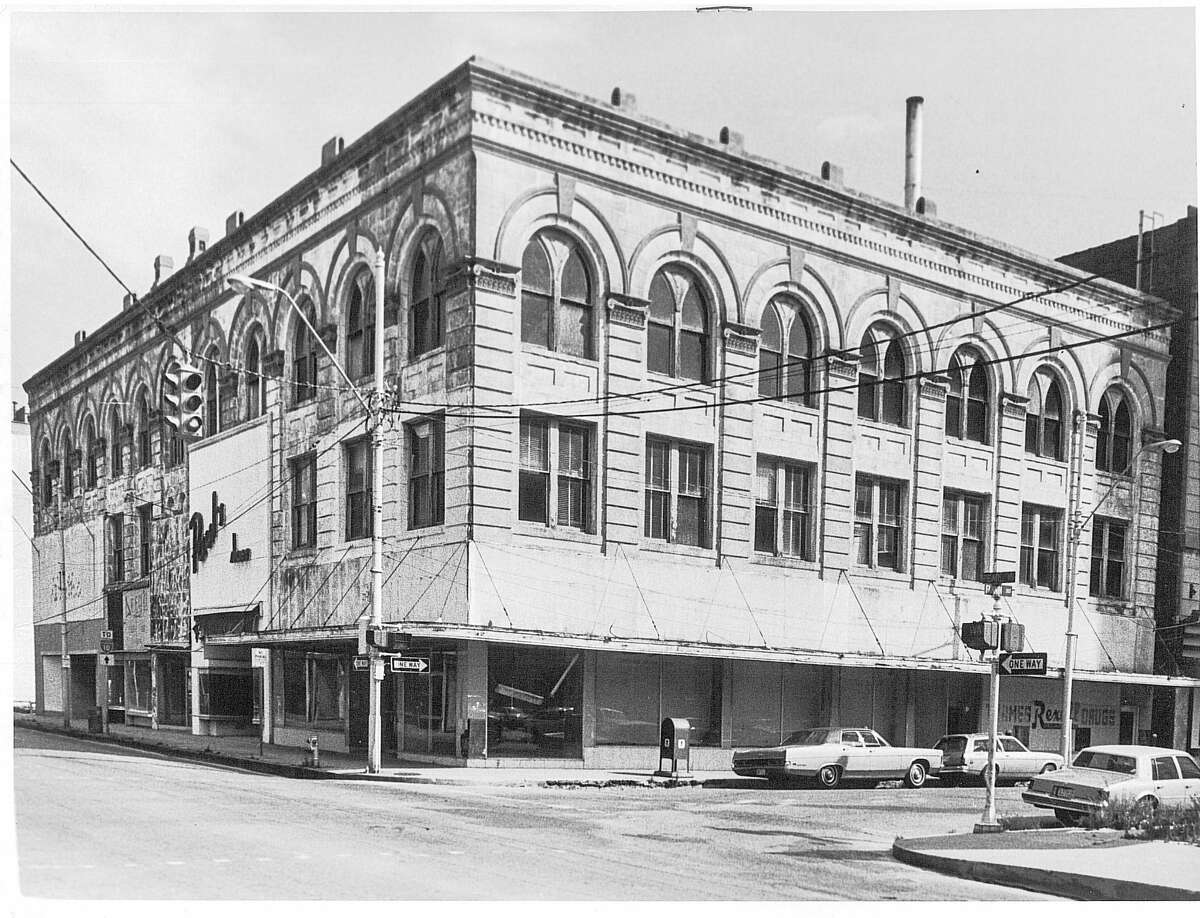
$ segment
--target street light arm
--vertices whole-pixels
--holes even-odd
[[[243,275],[234,275],[226,279],[227,286],[236,291],[253,288],[272,290],[283,295],[293,310],[312,334],[332,363],[369,416],[373,416],[373,410],[333,353],[327,346],[319,333],[308,319],[303,310],[292,296],[283,288],[269,282]]]
[[[1073,537],[1077,538],[1083,529],[1121,482],[1122,478],[1132,473],[1139,458],[1146,452],[1156,452],[1175,453],[1181,444],[1179,440],[1164,440],[1143,445],[1137,450],[1124,470],[1116,476],[1100,499],[1094,502],[1093,508],[1081,519],[1072,528]]]

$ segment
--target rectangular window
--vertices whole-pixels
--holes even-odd
[[[522,418],[520,424],[520,471],[519,476],[518,515],[520,520],[549,524],[549,501],[550,479],[549,450],[549,424],[546,419]]]
[[[407,425],[409,472],[409,529],[416,529],[441,524],[444,520],[444,420],[440,417]]]
[[[1019,576],[1021,583],[1031,587],[1056,591],[1060,589],[1060,565],[1062,510],[1026,504],[1022,506],[1020,568]]]
[[[249,721],[253,713],[254,687],[253,671],[249,669],[226,669],[200,668],[198,675],[200,697],[199,702],[199,715],[209,717],[226,718]]]
[[[303,653],[283,651],[283,693],[285,722],[295,724],[307,723],[306,657]]]
[[[140,553],[140,576],[147,577],[151,574],[152,553],[151,548],[153,538],[153,523],[152,518],[153,504],[144,504],[138,507],[139,543]]]
[[[132,661],[125,666],[127,685],[125,695],[128,707],[139,712],[151,712],[151,663],[149,659]]]
[[[755,551],[812,560],[812,540],[810,515],[811,467],[768,458],[759,458],[757,465],[757,487],[755,507]]]
[[[310,454],[290,461],[292,491],[291,516],[292,549],[313,548],[316,543],[316,524],[317,514],[316,491],[316,454]]]
[[[708,547],[710,543],[709,522],[709,465],[707,448],[648,437],[646,443],[645,519],[644,534],[647,538],[661,539],[679,544]]]
[[[124,580],[124,514],[112,514],[107,518],[106,533],[106,568],[107,582],[116,583]]]
[[[654,745],[658,741],[660,722],[660,658],[652,655],[605,652],[596,653],[595,698],[596,723],[595,739],[596,745]]]
[[[591,467],[588,430],[583,427],[559,424],[558,472],[557,482],[558,492],[558,525],[590,532],[590,485]]]
[[[959,492],[945,491],[943,503],[941,571],[943,575],[957,579],[978,581],[985,568],[984,545],[985,517],[985,498]]]
[[[590,430],[582,426],[564,423],[547,418],[530,416],[522,418],[520,425],[520,462],[518,508],[519,519],[554,526],[590,531],[591,509],[591,491]]]
[[[371,489],[373,480],[372,467],[372,447],[369,439],[364,438],[345,445],[345,458],[347,474],[346,507],[346,541],[368,538],[372,537],[373,514]]]
[[[1097,517],[1093,524],[1089,595],[1102,598],[1125,599],[1125,553],[1127,525],[1124,521]]]
[[[862,566],[902,571],[902,532],[904,500],[906,485],[902,482],[859,475],[855,479],[855,518],[856,562]]]
[[[309,659],[309,698],[310,704],[309,719],[312,724],[320,726],[340,727],[344,721],[346,698],[344,679],[345,661],[339,657],[315,654],[310,654]]]

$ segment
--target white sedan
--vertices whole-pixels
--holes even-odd
[[[844,779],[874,781],[902,778],[907,787],[922,787],[930,774],[937,774],[943,757],[938,749],[892,746],[872,729],[832,727],[803,730],[791,735],[779,746],[734,751],[733,771],[741,776],[762,777],[775,784],[795,779],[815,779],[823,788],[835,788]]]
[[[1086,748],[1079,753],[1069,768],[1034,778],[1022,796],[1023,800],[1037,807],[1052,809],[1062,822],[1071,824],[1081,816],[1100,816],[1113,803],[1127,804],[1148,812],[1160,806],[1177,807],[1200,801],[1200,767],[1189,754],[1175,749],[1135,745],[1105,745]]]
[[[967,779],[986,780],[988,756],[988,733],[950,734],[942,737],[935,746],[943,752],[943,762],[939,777],[943,784],[953,785]],[[1065,764],[1062,756],[1054,752],[1030,750],[1012,735],[1000,735],[997,739],[994,761],[997,782],[1026,780],[1036,775],[1060,769]]]

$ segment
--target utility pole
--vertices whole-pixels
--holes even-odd
[[[69,729],[71,725],[72,711],[70,657],[68,651],[68,613],[64,523],[62,485],[61,480],[58,498],[58,516],[57,523],[60,551],[59,574],[62,618],[60,627],[61,647],[61,685],[63,720],[64,727]],[[63,470],[65,474],[71,474],[69,466]]]
[[[384,294],[384,253],[380,249],[375,256],[374,401],[370,415],[372,446],[372,549],[371,627],[382,626],[383,508],[383,441],[382,408],[384,393],[384,329],[385,325]],[[378,647],[369,646],[369,684],[368,753],[367,773],[376,774],[381,770],[382,725],[381,718],[381,697],[384,661]]]
[[[996,775],[995,762],[998,728],[998,713],[1000,689],[999,648],[993,650],[990,669],[989,737],[986,783],[986,798],[984,812],[980,823],[975,826],[976,833],[996,831],[1000,829],[996,819],[995,796],[995,783]],[[993,601],[992,616],[998,634],[1000,631],[1001,614],[1000,591],[997,587],[993,592]]]

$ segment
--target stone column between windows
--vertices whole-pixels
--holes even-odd
[[[908,530],[913,534],[909,568],[915,581],[929,581],[938,579],[940,567],[940,538],[941,534],[943,463],[945,439],[945,403],[949,385],[949,377],[938,376],[922,379],[918,385],[918,400],[914,438],[914,467],[912,483],[913,494],[911,504],[913,521]]]
[[[751,327],[727,322],[724,332],[725,355],[721,399],[724,403],[720,416],[719,462],[714,463],[716,497],[721,501],[716,520],[718,541],[714,540],[722,556],[741,559],[749,558],[751,545],[752,493],[755,477],[755,460],[753,428],[757,390],[757,360],[759,331]]]
[[[508,405],[517,400],[516,380],[518,347],[514,330],[516,319],[516,267],[472,257],[451,268],[444,296],[445,325],[446,403],[461,406]],[[446,525],[467,524],[469,538],[509,539],[515,514],[513,500],[515,451],[518,435],[518,420],[507,412],[490,419],[470,410],[474,418],[448,418],[445,427],[444,454]]]
[[[1004,392],[1000,398],[1000,413],[996,454],[996,490],[993,503],[992,520],[994,539],[993,570],[1018,572],[1020,555],[1020,530],[1022,495],[1022,483],[1025,463],[1024,437],[1027,397]]]
[[[847,570],[851,562],[851,547],[854,484],[853,477],[853,443],[857,405],[858,360],[855,356],[831,354],[826,361],[825,387],[828,391],[826,396],[825,451],[820,495],[816,503],[821,515],[821,559],[823,576],[828,577],[830,572]]]
[[[1129,599],[1136,604],[1135,615],[1143,609],[1148,610],[1152,621],[1155,606],[1158,541],[1159,530],[1158,511],[1162,482],[1163,452],[1150,451],[1142,454],[1139,460],[1140,468],[1135,483],[1139,490],[1135,507],[1134,531],[1127,537],[1126,554],[1126,569],[1132,568],[1129,584]],[[1163,441],[1169,437],[1164,431],[1147,428],[1142,431],[1141,445]],[[1153,648],[1147,647],[1140,650],[1148,655],[1152,654]]]
[[[315,400],[317,414],[318,428],[323,429],[339,410],[341,396],[350,393],[331,393],[331,387],[343,388],[345,384],[329,356],[322,349],[317,352],[317,366],[316,375],[317,391]],[[337,324],[332,322],[319,327],[320,338],[332,354],[337,358],[338,328]],[[327,397],[327,393],[335,397]]]
[[[1069,458],[1078,475],[1078,502],[1079,520],[1091,513],[1097,497],[1097,472],[1095,463],[1098,445],[1099,416],[1076,410],[1073,415],[1074,425],[1071,434],[1071,454]],[[1081,532],[1078,543],[1078,555],[1074,560],[1070,556],[1070,533],[1074,521],[1072,504],[1069,495],[1062,531],[1063,552],[1065,560],[1063,584],[1063,592],[1067,591],[1067,577],[1072,568],[1075,572],[1077,622],[1080,605],[1093,603],[1090,596],[1091,545],[1097,515],[1104,515],[1102,509],[1088,519]],[[1117,492],[1124,490],[1118,485]],[[1078,624],[1075,631],[1080,634]]]
[[[605,439],[596,452],[603,457],[606,470],[601,517],[606,552],[610,543],[638,545],[642,524],[642,502],[641,483],[645,460],[643,452],[641,419],[635,416],[622,414],[608,417]],[[648,301],[625,295],[610,294],[607,300],[608,364],[603,376],[606,395],[613,399],[645,388],[646,313]],[[618,400],[613,408],[629,407],[637,403],[631,400]]]

